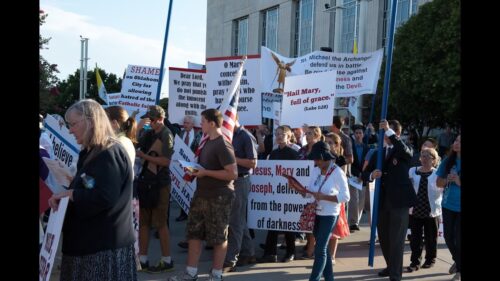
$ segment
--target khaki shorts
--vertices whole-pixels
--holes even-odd
[[[141,227],[145,226],[146,227],[150,227],[159,228],[167,224],[167,211],[169,206],[170,194],[171,187],[168,185],[160,189],[160,197],[159,202],[157,207],[153,209],[147,209],[140,207],[139,216],[139,226]]]
[[[218,245],[227,241],[230,215],[234,198],[234,193],[226,195],[221,195],[214,198],[204,198],[197,196],[194,197],[191,203],[186,229],[188,239],[206,240],[207,244],[212,245]]]

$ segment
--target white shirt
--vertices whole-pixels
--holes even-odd
[[[346,175],[342,169],[335,165],[335,168],[321,188],[321,193],[329,195],[336,195],[338,203],[325,200],[319,200],[318,203],[319,208],[316,213],[317,215],[326,216],[338,216],[340,213],[340,203],[349,201],[350,197]],[[309,185],[308,185],[307,189],[314,192],[318,192],[319,189],[324,180],[326,175],[321,175],[321,171],[319,167],[315,167],[312,172]],[[314,198],[309,193],[307,197],[311,197],[310,202],[314,202]]]
[[[436,217],[441,215],[442,211],[441,205],[443,192],[443,188],[438,188],[436,184],[437,177],[436,173],[437,169],[432,167],[432,174],[428,177],[427,192],[431,210],[430,217]],[[409,169],[409,176],[412,181],[413,187],[417,195],[418,194],[421,176],[415,173],[421,166],[417,167],[413,167]],[[410,208],[409,213],[412,214],[413,212],[413,208]]]
[[[191,129],[189,132],[189,141],[187,145],[189,147],[191,147],[192,144],[195,136],[194,133],[194,129]],[[186,130],[183,130],[182,139],[183,143],[184,142],[186,135]]]

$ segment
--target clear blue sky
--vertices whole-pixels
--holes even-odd
[[[96,64],[107,72],[113,73],[121,77],[128,64],[159,67],[162,54],[169,0],[112,0],[98,1],[94,0],[80,1],[56,0],[40,0],[40,8],[47,14],[46,23],[41,26],[40,32],[43,37],[51,37],[48,46],[49,50],[42,50],[41,55],[53,64],[57,64],[60,72],[58,76],[61,80],[66,79],[80,67],[80,54],[81,50],[80,35],[89,39],[88,48],[88,70],[93,69]],[[205,64],[206,26],[206,16],[207,0],[173,0],[173,7],[165,61],[165,67],[180,67],[187,68],[187,61]],[[161,93],[166,94],[168,90],[168,71],[166,71]]]

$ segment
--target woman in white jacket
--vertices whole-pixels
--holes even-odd
[[[414,207],[410,209],[410,225],[411,231],[410,246],[412,251],[411,258],[411,265],[406,269],[410,272],[420,269],[421,264],[421,257],[423,248],[422,231],[424,236],[426,254],[424,263],[421,268],[429,268],[434,266],[437,253],[437,241],[439,222],[439,218],[441,214],[442,189],[436,187],[436,168],[440,161],[438,153],[434,148],[423,148],[420,154],[420,160],[423,166],[413,167],[409,170],[409,176],[412,181],[414,189],[417,194],[417,203]]]

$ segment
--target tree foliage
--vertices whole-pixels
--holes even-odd
[[[435,0],[421,6],[418,13],[410,18],[405,24],[398,28],[395,38],[395,44],[393,56],[388,113],[388,118],[398,119],[405,126],[415,128],[422,132],[425,125],[431,128],[443,127],[446,123],[456,125],[460,123],[461,93],[460,58],[461,45],[460,26],[460,0]],[[379,82],[379,91],[376,103],[378,114],[380,114],[383,78]],[[385,62],[381,71],[383,77]]]
[[[55,103],[57,93],[55,87],[59,80],[55,74],[59,72],[57,69],[57,64],[51,64],[39,54],[39,87],[40,109],[43,112],[47,112],[52,113],[58,111],[58,107]],[[45,38],[39,33],[39,50],[48,49],[47,46],[51,38]],[[44,11],[40,10],[39,17],[39,24],[40,26],[45,22],[45,18],[49,15],[44,13]]]
[[[57,102],[61,109],[65,110],[75,102],[79,99],[80,85],[80,71],[78,68],[73,75],[69,75],[68,78],[59,83],[58,86],[60,93]],[[101,78],[108,93],[120,92],[121,90],[122,79],[111,73],[106,73],[106,71],[102,69],[99,69],[99,73]],[[94,100],[101,101],[98,97],[98,89],[97,85],[96,74],[94,70],[89,70],[87,73],[88,82],[87,80],[87,98],[96,99]]]

